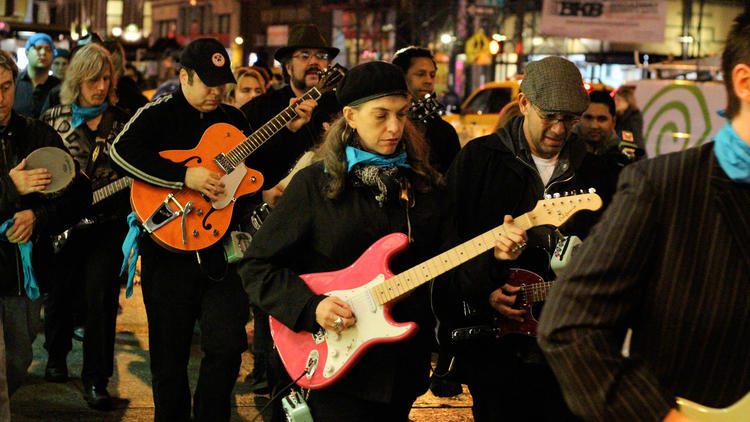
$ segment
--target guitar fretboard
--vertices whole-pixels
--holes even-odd
[[[378,304],[382,305],[410,291],[436,277],[468,261],[494,247],[495,243],[505,231],[504,224],[450,249],[430,259],[372,287],[372,292]],[[529,212],[515,219],[514,224],[526,230],[537,225],[533,221],[533,214]]]
[[[436,277],[468,261],[494,247],[495,243],[506,230],[504,225],[500,225],[403,272],[375,285],[371,289],[372,294],[378,304],[382,305],[405,294]],[[557,196],[539,201],[534,209],[514,219],[514,224],[525,230],[541,225],[548,225],[559,226],[579,210],[598,210],[602,204],[602,199],[591,190],[586,193],[562,197]],[[532,293],[546,296],[547,289]]]
[[[295,110],[296,104],[292,104],[283,110],[225,155],[231,162],[232,166],[236,166],[243,161],[253,152],[285,126],[298,115]],[[316,100],[320,98],[322,94],[315,86],[299,98],[298,103],[310,99]]]
[[[129,187],[132,183],[132,179],[129,177],[124,177],[117,180],[98,189],[93,192],[93,198],[92,205],[96,204],[101,201]]]
[[[551,281],[547,282],[543,282],[537,283],[530,285],[525,285],[525,292],[526,298],[529,302],[533,303],[537,303],[545,301],[548,293],[552,286],[554,282]]]

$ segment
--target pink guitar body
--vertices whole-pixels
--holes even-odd
[[[271,333],[280,356],[287,371],[294,380],[310,366],[311,370],[297,382],[300,387],[311,389],[324,388],[334,383],[347,373],[370,347],[381,343],[401,341],[414,335],[418,329],[416,323],[396,323],[391,316],[391,311],[396,299],[379,306],[370,288],[392,277],[389,264],[392,257],[407,247],[408,243],[407,237],[401,233],[392,233],[378,240],[349,267],[337,271],[302,275],[301,277],[315,293],[338,297],[348,302],[354,311],[358,323],[338,334],[321,329],[318,333],[295,332],[270,316]]]

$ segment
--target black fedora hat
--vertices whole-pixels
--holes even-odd
[[[296,50],[302,48],[313,48],[325,50],[329,55],[329,59],[333,59],[340,51],[338,48],[330,47],[316,25],[312,24],[302,24],[293,26],[289,33],[287,45],[278,49],[274,54],[274,58],[280,62],[284,60]]]

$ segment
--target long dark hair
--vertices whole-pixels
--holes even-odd
[[[345,117],[341,116],[334,122],[326,133],[323,141],[316,151],[316,161],[322,161],[327,172],[327,180],[324,186],[326,196],[332,199],[338,198],[346,187],[347,171],[347,164],[345,150],[347,145],[359,147],[358,135],[355,130],[348,126]],[[405,149],[413,177],[409,178],[413,187],[420,192],[430,192],[433,188],[445,184],[442,175],[429,164],[429,147],[421,133],[407,119],[401,141],[401,148]]]

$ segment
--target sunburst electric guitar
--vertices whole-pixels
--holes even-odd
[[[294,332],[274,318],[270,317],[271,332],[279,354],[289,374],[295,379],[300,377],[296,384],[304,388],[315,389],[324,388],[334,383],[347,373],[370,347],[381,343],[401,341],[412,336],[419,327],[413,322],[399,323],[392,319],[391,310],[396,302],[417,287],[494,247],[495,242],[506,229],[501,225],[395,276],[389,269],[389,262],[393,256],[408,246],[407,236],[399,232],[387,235],[376,242],[350,266],[338,271],[303,275],[301,277],[314,293],[340,297],[352,307],[357,320],[355,325],[344,330],[340,334],[322,329],[315,333],[305,332]],[[602,204],[601,198],[592,189],[590,193],[540,200],[534,209],[516,218],[515,224],[525,229],[541,225],[559,226],[575,213],[582,210],[598,210]]]
[[[198,145],[190,150],[175,150],[161,151],[159,155],[174,162],[183,164],[188,167],[202,166],[222,175],[221,179],[225,186],[225,194],[216,201],[212,201],[200,193],[186,187],[180,190],[158,187],[134,179],[131,191],[131,207],[146,231],[160,244],[169,249],[181,251],[191,251],[203,249],[215,243],[227,233],[236,198],[258,191],[263,186],[263,176],[257,171],[246,167],[243,160],[297,116],[295,110],[296,104],[292,104],[248,137],[232,125],[224,123],[214,124],[205,131]],[[299,102],[309,99],[317,100],[324,93],[333,89],[345,73],[346,69],[336,63],[321,74],[319,83],[300,97]]]

